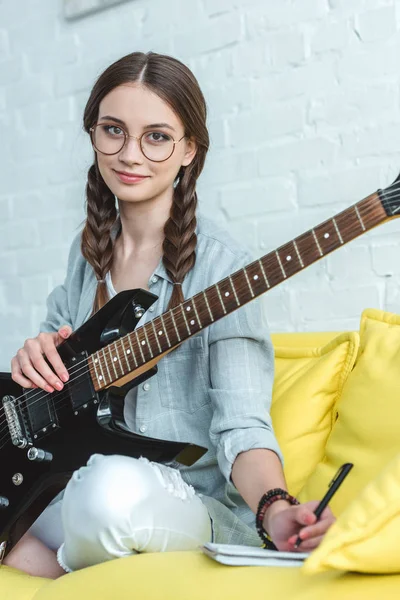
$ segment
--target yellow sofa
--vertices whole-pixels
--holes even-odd
[[[377,471],[400,451],[400,440],[389,452],[389,442],[382,451],[381,464],[376,458],[371,476],[355,464],[353,481],[338,492],[337,522],[320,547],[301,568],[255,567],[230,567],[217,564],[199,552],[178,552],[159,554],[143,554],[113,561],[66,575],[55,581],[28,576],[8,567],[0,566],[0,600],[124,599],[199,600],[258,598],[278,598],[282,600],[328,600],[332,598],[343,600],[368,600],[400,598],[400,558],[388,563],[383,558],[375,569],[374,553],[392,552],[388,531],[397,526],[395,541],[400,533],[400,524],[394,521],[400,513],[400,484],[395,483],[400,470],[400,458],[396,464],[395,477],[380,485],[379,480],[373,489],[364,490],[366,481],[374,479]],[[352,462],[354,447],[361,465],[363,458],[357,430],[345,433],[347,412],[366,377],[365,372],[372,374],[361,394],[375,393],[373,377],[375,363],[377,368],[375,385],[392,369],[395,374],[397,334],[400,354],[400,317],[379,311],[366,311],[362,318],[360,332],[335,333],[293,333],[273,335],[276,357],[276,375],[272,408],[272,416],[285,459],[285,471],[290,490],[304,500],[322,495],[335,464],[336,438],[348,454],[345,459]],[[370,401],[371,415],[364,396],[365,418],[374,420],[374,401]],[[367,427],[362,410],[358,420],[365,434]],[[386,384],[385,394],[391,394],[390,384]],[[380,402],[375,409],[385,413]],[[398,385],[393,375],[392,387]],[[385,508],[391,504],[390,516]],[[369,527],[365,536],[365,520]],[[379,512],[379,522],[373,518]]]

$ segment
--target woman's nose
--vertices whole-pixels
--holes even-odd
[[[120,154],[120,159],[128,163],[142,163],[144,157],[141,150],[140,144],[140,140],[133,136],[130,136],[127,140],[125,145]]]

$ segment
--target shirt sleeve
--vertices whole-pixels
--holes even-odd
[[[76,287],[71,285],[71,281],[81,269],[77,268],[78,263],[85,263],[80,251],[80,243],[81,235],[79,234],[74,240],[71,246],[68,259],[67,271],[64,283],[54,288],[47,298],[47,312],[46,319],[40,325],[40,332],[57,332],[63,325],[68,325],[73,329],[73,317],[71,314],[70,306],[71,294],[77,293]]]
[[[267,325],[262,313],[261,298],[254,300],[210,326],[209,342],[210,346],[210,372],[211,386],[209,392],[213,409],[213,414],[210,431],[210,438],[216,447],[219,466],[227,481],[230,481],[232,466],[238,454],[251,449],[262,448],[274,451],[282,461],[282,455],[274,433],[269,412],[271,403],[274,369],[274,352]],[[236,260],[220,278],[241,268],[252,261],[250,255],[245,255],[242,260]]]

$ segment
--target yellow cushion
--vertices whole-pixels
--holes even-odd
[[[352,502],[331,528],[321,544],[311,555],[303,567],[306,572],[314,573],[329,569],[333,569],[372,573],[400,573],[400,554],[399,549],[400,527],[400,452],[393,461],[380,473],[376,479],[368,484],[357,498]]]
[[[144,554],[115,560],[67,575],[42,587],[34,596],[34,600],[115,600],[131,600],[135,598],[142,600],[153,600],[157,598],[164,600],[242,600],[246,598],[274,597],[283,600],[375,600],[379,598],[398,600],[398,591],[400,587],[400,576],[377,576],[373,578],[359,574],[344,574],[333,571],[314,575],[304,574],[300,568],[264,567],[231,567],[218,564],[198,552],[170,552],[168,553]],[[18,590],[9,600],[31,600],[31,596],[18,595]],[[2,576],[0,568],[0,588],[3,595]]]
[[[299,496],[302,501],[320,498],[325,493],[328,484],[341,464],[348,462],[354,463],[354,467],[340,489],[331,500],[330,506],[335,514],[339,515],[350,501],[365,487],[400,450],[400,315],[394,314],[372,309],[368,309],[362,313],[360,332],[360,350],[355,367],[345,383],[340,401],[337,407],[338,417],[326,446],[325,456],[307,482]]]
[[[335,404],[341,393],[345,381],[354,365],[359,345],[359,334],[354,332],[348,332],[340,335],[323,347],[275,347],[275,379],[271,411],[271,415],[276,435],[281,447],[284,458],[284,468],[289,490],[296,495],[324,455],[326,441],[331,432],[336,417]]]

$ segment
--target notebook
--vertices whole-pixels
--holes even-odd
[[[284,552],[264,549],[251,546],[223,544],[218,544],[209,542],[200,547],[203,552],[212,559],[222,564],[233,566],[269,566],[292,567],[300,567],[303,563],[310,553]]]

